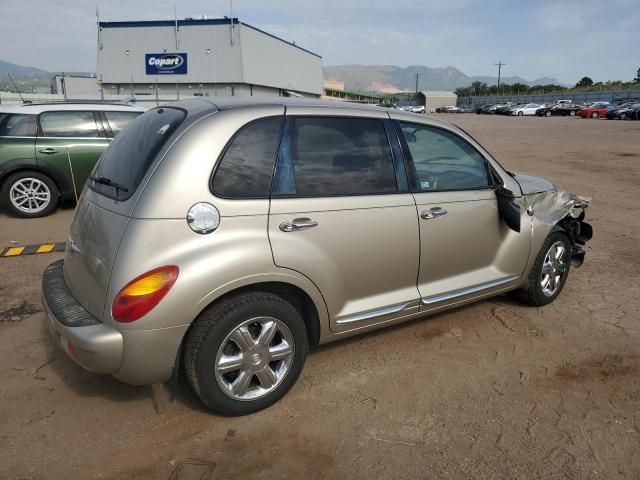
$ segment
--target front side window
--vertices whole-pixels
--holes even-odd
[[[391,193],[398,191],[390,147],[382,121],[378,119],[322,117],[296,117],[292,128],[291,157],[293,169],[293,192],[300,196],[322,196],[361,195]]]
[[[5,114],[0,116],[0,137],[35,137],[36,133],[36,115],[16,114]]]
[[[40,117],[40,122],[44,137],[87,137],[91,138],[100,136],[98,131],[93,112],[80,112],[62,111],[60,112],[51,112],[43,113]]]
[[[411,155],[415,169],[416,183],[413,190],[419,192],[455,190],[486,189],[489,185],[489,181],[485,159],[466,141],[453,133],[442,129],[407,123],[399,123]]]
[[[112,131],[114,136],[116,135],[134,119],[142,113],[140,112],[130,112],[108,111],[104,112],[106,118]]]
[[[243,127],[234,137],[221,159],[213,180],[213,192],[220,196],[230,198],[268,198],[274,162],[280,138],[282,117],[272,117],[258,120]]]

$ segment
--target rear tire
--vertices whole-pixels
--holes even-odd
[[[49,215],[55,211],[57,207],[59,198],[59,192],[55,184],[51,178],[46,175],[36,171],[21,171],[8,177],[4,183],[0,192],[0,202],[14,215],[25,218],[32,218],[43,217]]]
[[[549,111],[545,112],[545,116],[548,117],[552,116],[551,115],[551,113],[552,112]]]
[[[622,113],[619,115],[619,119],[621,120],[625,120],[627,117],[626,118],[626,113]]]
[[[597,119],[599,117],[599,113],[597,112],[592,112],[591,117],[595,119]]]
[[[570,271],[571,245],[569,238],[564,233],[554,232],[549,235],[543,244],[529,275],[525,286],[515,292],[516,297],[523,302],[538,307],[546,305],[554,301],[563,289]]]
[[[304,322],[299,312],[290,304],[278,296],[263,292],[250,292],[231,297],[208,308],[200,315],[188,333],[185,343],[185,370],[191,386],[206,406],[218,414],[228,416],[238,416],[250,414],[271,406],[286,394],[295,383],[303,367],[308,349],[308,338]]]
[[[569,114],[571,117],[575,117],[576,113],[575,111],[570,111]]]

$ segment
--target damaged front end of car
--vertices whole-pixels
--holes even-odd
[[[571,255],[571,265],[578,267],[584,262],[585,254],[584,246],[592,237],[592,228],[590,224],[584,221],[585,217],[585,210],[590,204],[590,199],[568,192],[553,190],[548,191],[526,194],[525,199],[527,214],[531,217],[532,239],[532,251],[538,251],[547,236],[554,231],[564,232],[569,237],[572,246]]]
[[[571,258],[571,262],[573,266],[578,267],[584,263],[585,253],[584,247],[587,241],[591,240],[593,233],[591,225],[584,221],[586,214],[585,209],[590,205],[590,199],[583,197],[574,195],[572,201],[573,202],[565,216],[558,222],[557,226],[567,233],[571,240],[572,245]]]

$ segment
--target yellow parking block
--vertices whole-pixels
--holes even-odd
[[[21,254],[24,251],[25,247],[10,247],[4,254],[4,256],[17,256]]]
[[[57,245],[53,244],[46,244],[39,246],[39,247],[36,251],[36,253],[48,253],[52,251],[55,247]]]

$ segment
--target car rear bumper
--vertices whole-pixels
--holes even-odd
[[[63,276],[63,259],[48,266],[44,273],[42,283],[42,295],[43,303],[53,337],[61,346],[71,359],[84,368],[94,373],[115,374],[120,368],[123,356],[123,337],[120,332],[100,322],[92,316],[77,302],[65,284]]]

